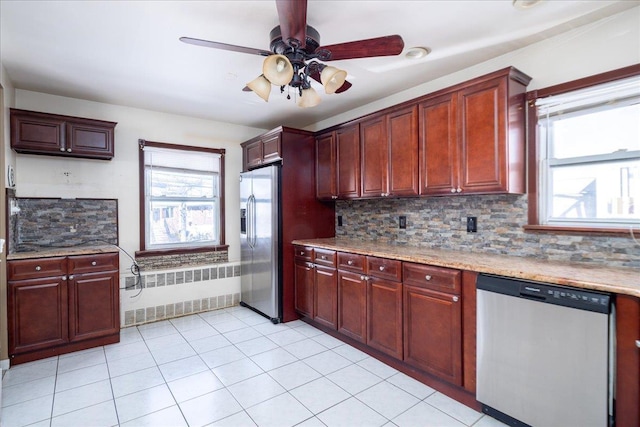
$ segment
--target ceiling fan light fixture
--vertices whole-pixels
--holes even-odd
[[[288,85],[294,74],[293,66],[287,57],[283,55],[275,54],[277,55],[271,55],[266,58],[263,63],[263,74],[269,82],[278,86]]]
[[[329,94],[333,94],[345,83],[347,76],[347,72],[332,66],[325,66],[321,73],[321,82],[325,89],[325,93]]]
[[[263,75],[261,75],[246,85],[266,102],[267,102],[270,94],[271,88],[271,82]]]
[[[297,105],[300,107],[305,108],[314,107],[318,105],[322,100],[316,91],[316,90],[311,87],[306,89],[302,89],[300,97],[298,98]]]

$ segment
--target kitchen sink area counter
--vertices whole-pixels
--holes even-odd
[[[564,262],[506,255],[462,251],[455,251],[407,245],[396,245],[384,242],[339,238],[326,238],[322,239],[295,240],[292,244],[297,245],[358,254],[463,270],[547,283],[640,297],[640,273],[632,268],[616,268],[573,262]]]
[[[118,247],[114,245],[80,245],[82,246],[62,247],[53,248],[49,247],[37,250],[13,253],[7,255],[7,261],[40,258],[63,256],[84,255],[98,254],[111,253],[115,253],[119,251]]]

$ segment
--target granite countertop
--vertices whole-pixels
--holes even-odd
[[[640,297],[640,271],[632,268],[614,268],[583,263],[550,261],[531,258],[471,252],[444,250],[414,246],[397,245],[385,243],[342,238],[325,238],[323,239],[306,239],[294,240],[293,244],[399,260],[492,274],[522,279],[628,295]]]
[[[101,253],[109,253],[118,252],[119,248],[113,245],[81,245],[83,246],[59,247],[46,247],[39,250],[20,252],[7,254],[7,261],[40,258],[63,256],[92,254]]]

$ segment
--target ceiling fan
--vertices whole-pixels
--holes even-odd
[[[352,85],[346,80],[347,72],[324,64],[318,61],[327,61],[397,55],[403,51],[404,40],[398,34],[325,46],[320,46],[320,36],[317,30],[307,24],[307,0],[276,0],[279,23],[270,33],[270,51],[181,36],[180,41],[190,44],[237,52],[265,56],[262,74],[248,84],[243,90],[254,92],[267,102],[272,84],[279,86],[282,94],[288,84],[298,95],[297,105],[301,107],[312,107],[318,105],[322,99],[310,85],[310,78],[322,84],[327,94],[340,93],[349,89]]]

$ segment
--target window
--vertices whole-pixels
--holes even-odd
[[[207,248],[211,249],[224,244],[224,199],[223,195],[224,183],[224,150],[175,145],[140,140],[140,163],[143,201],[141,199],[141,226],[144,231],[141,247],[142,251],[190,250]]]
[[[535,114],[537,121],[535,128],[537,155],[536,175],[537,201],[533,204],[537,209],[538,224],[543,226],[600,230],[636,228],[640,226],[640,76],[636,75],[547,96],[535,98]]]

